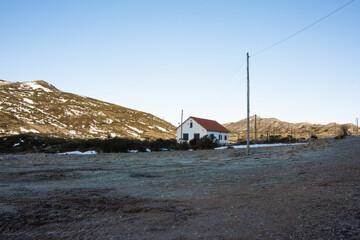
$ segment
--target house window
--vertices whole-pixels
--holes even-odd
[[[188,133],[184,133],[183,136],[183,140],[188,140],[189,138],[189,134]]]
[[[224,140],[227,140],[227,135],[224,135]]]
[[[200,139],[200,134],[198,133],[194,133],[194,139]]]
[[[219,140],[222,140],[222,135],[219,134]]]
[[[215,138],[214,134],[210,134],[210,139],[212,140],[216,139]]]
[[[190,123],[190,128],[194,127],[193,126],[193,123],[191,121]]]

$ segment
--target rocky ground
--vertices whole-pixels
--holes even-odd
[[[15,155],[0,155],[0,239],[360,239],[360,137],[348,137],[341,140],[323,139],[304,145],[253,149],[250,156],[245,156],[245,149],[232,149],[188,152],[187,151],[127,154],[102,154],[90,156],[53,155],[37,154]]]

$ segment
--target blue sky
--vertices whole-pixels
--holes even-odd
[[[218,120],[221,124],[246,118],[246,53],[250,52],[251,115],[256,114],[262,117],[274,117],[284,121],[320,123],[354,123],[356,117],[360,117],[360,94],[360,1],[356,0],[342,9],[298,35],[260,54],[252,55],[313,23],[351,0],[309,0],[279,1],[255,0],[251,1],[219,0],[150,0],[113,1],[49,0],[0,0],[0,79],[15,81],[45,80],[61,90],[87,96],[131,108],[151,113],[176,125],[180,122],[180,115],[183,108],[185,119],[189,115]]]

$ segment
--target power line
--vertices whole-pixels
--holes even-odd
[[[259,51],[254,54],[251,55],[251,57],[253,57],[266,51],[288,40],[310,28],[320,22],[337,12],[348,5],[355,1],[356,0],[352,0],[333,11],[316,21],[302,29],[287,37],[267,47],[262,50]]]
[[[219,88],[218,89],[211,97],[215,97],[218,93],[222,91],[226,85],[230,82],[231,79],[235,77],[236,74],[240,71],[243,66],[244,66],[245,62],[241,63],[237,69],[229,76],[227,80],[225,80],[225,83]]]
[[[225,83],[222,84],[221,87],[217,88],[217,90],[205,100],[200,104],[199,105],[199,106],[203,106],[204,104],[209,102],[210,100],[215,99],[216,99],[216,97],[225,87],[230,81],[230,80],[234,78],[239,71],[241,70],[245,63],[246,62],[242,62],[239,66],[228,78],[224,79]],[[217,102],[212,105],[215,105],[221,100],[217,100]]]
[[[220,103],[222,103],[229,98],[229,97],[234,96],[233,93],[238,90],[241,85],[246,82],[247,79],[245,77],[243,80],[239,82],[234,86],[230,92],[227,92],[227,95],[221,99],[217,99],[217,101],[210,105],[208,105],[208,107],[203,111],[202,112],[202,113],[206,113],[211,109],[212,109]]]

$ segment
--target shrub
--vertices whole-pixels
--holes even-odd
[[[219,146],[218,142],[219,141],[210,139],[206,134],[205,136],[199,139],[195,139],[195,138],[189,141],[190,146],[191,148],[196,150],[197,149],[212,149],[218,146]]]
[[[310,138],[314,140],[316,140],[318,137],[315,135],[311,135],[311,137]]]

